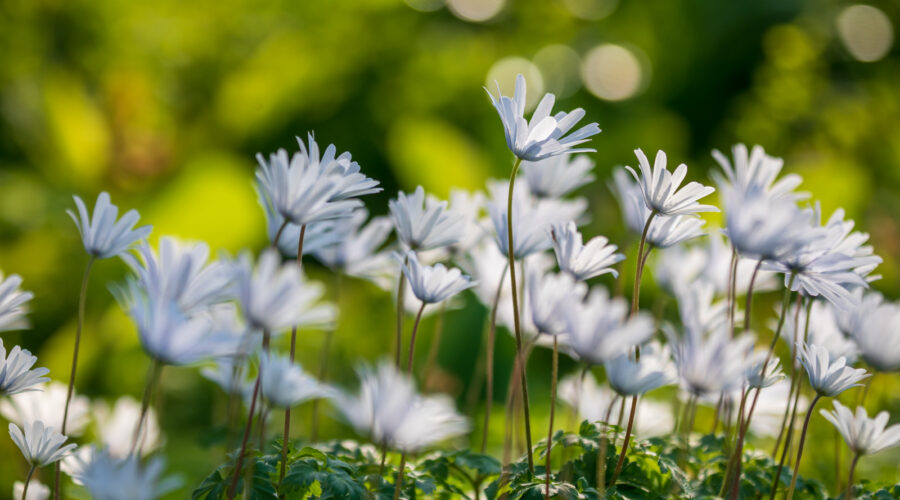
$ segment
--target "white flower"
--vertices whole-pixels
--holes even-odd
[[[515,93],[512,98],[500,94],[499,85],[497,98],[488,91],[493,105],[500,116],[509,149],[521,160],[535,161],[564,153],[593,152],[593,149],[573,147],[588,141],[590,137],[599,133],[600,129],[595,122],[580,128],[571,134],[566,135],[585,115],[584,109],[578,108],[569,113],[560,112],[550,117],[555,98],[554,94],[546,93],[535,110],[530,121],[526,121],[524,117],[526,97],[526,85],[524,77],[520,74],[516,79]]]
[[[819,411],[826,419],[834,425],[841,434],[848,446],[855,454],[866,455],[871,455],[890,448],[900,445],[900,423],[886,427],[890,417],[888,411],[882,411],[874,418],[869,418],[865,408],[861,406],[857,407],[855,415],[846,407],[835,400],[833,401],[834,411],[829,413],[823,409]]]
[[[79,196],[73,196],[78,212],[78,217],[70,210],[66,210],[77,226],[87,253],[96,258],[101,259],[112,257],[121,254],[137,242],[147,237],[151,231],[151,226],[144,226],[134,229],[134,225],[139,221],[139,213],[135,210],[129,210],[117,222],[118,207],[111,204],[109,194],[101,191],[94,208],[93,216],[89,217],[88,210]]]
[[[25,316],[28,311],[27,303],[33,298],[33,293],[27,291],[23,291],[19,288],[22,282],[22,278],[15,274],[9,276],[4,279],[2,273],[0,273],[0,332],[23,329],[29,327],[29,322]]]
[[[103,401],[94,404],[94,414],[100,436],[100,440],[112,456],[118,458],[123,458],[131,454],[134,437],[140,417],[141,403],[128,396],[119,397],[112,408]],[[138,442],[138,452],[144,457],[161,446],[161,436],[156,414],[153,408],[148,408],[142,425],[141,432]]]
[[[22,393],[6,398],[0,399],[0,414],[6,419],[23,427],[34,421],[42,421],[48,426],[61,429],[63,412],[59,409],[64,408],[67,392],[67,385],[59,382],[53,381],[43,387],[43,391],[35,391]],[[77,395],[74,391],[70,402],[66,428],[68,437],[81,435],[89,421],[90,414],[89,401],[86,397]]]
[[[521,168],[530,190],[535,196],[543,198],[561,198],[580,187],[592,182],[595,178],[591,173],[594,167],[594,162],[585,155],[559,155],[535,162],[526,161],[522,163]]]
[[[745,375],[748,387],[760,389],[769,387],[783,380],[785,376],[780,366],[781,360],[774,356],[767,360],[765,353],[755,352],[745,371]]]
[[[702,236],[706,234],[702,228],[706,222],[702,219],[689,216],[681,216],[661,217],[657,216],[653,220],[647,233],[646,241],[654,247],[661,248],[668,248],[692,239]]]
[[[563,306],[567,335],[562,338],[563,344],[573,357],[592,364],[600,364],[626,352],[630,348],[646,341],[654,334],[653,320],[641,313],[632,318],[628,318],[629,308],[623,299],[619,298],[610,299],[605,289],[597,287],[593,289],[584,302],[569,302]]]
[[[221,358],[216,360],[214,366],[202,368],[200,372],[202,376],[218,385],[222,390],[228,394],[235,394],[240,396],[244,399],[248,400],[252,397],[255,381],[247,378],[247,363],[237,363],[235,358]]]
[[[260,196],[260,203],[264,208],[267,235],[270,245],[274,244],[274,239],[278,237],[277,247],[282,255],[295,260],[299,246],[299,237],[302,229],[300,225],[294,224],[289,221],[285,225],[285,218],[274,209],[271,204],[267,203],[264,198]],[[303,255],[314,253],[321,248],[338,243],[343,235],[339,232],[340,225],[349,217],[344,217],[314,222],[307,224],[304,233]],[[357,213],[356,209],[349,213]]]
[[[863,297],[859,306],[838,315],[838,321],[841,326],[841,330],[854,342],[864,360],[876,370],[883,372],[893,372],[900,371],[900,306],[894,303],[884,302],[882,296],[876,292],[870,292]]]
[[[181,483],[177,478],[161,478],[166,462],[160,457],[154,457],[143,466],[139,457],[132,455],[122,459],[114,458],[106,450],[90,453],[87,462],[80,464],[78,475],[74,478],[86,488],[94,500],[154,500],[176,489]]]
[[[559,398],[571,407],[575,409],[580,419],[592,422],[600,422],[604,420],[609,412],[609,422],[614,423],[620,420],[619,412],[621,407],[616,393],[606,387],[598,384],[593,374],[587,372],[583,377],[579,374],[569,376],[561,380],[558,387]],[[647,437],[663,435],[672,431],[674,421],[669,405],[648,399],[642,399],[636,411],[634,429],[639,435]]]
[[[24,500],[46,500],[50,498],[50,488],[35,479],[32,479],[29,484],[27,495],[24,498]],[[16,481],[13,485],[13,499],[23,499],[24,482]]]
[[[596,276],[609,273],[618,278],[618,272],[612,266],[626,258],[623,254],[615,253],[618,246],[608,244],[608,239],[601,236],[591,238],[585,246],[583,242],[581,233],[577,230],[575,223],[571,221],[565,224],[552,224],[551,229],[551,237],[553,247],[560,269],[570,274],[577,280],[586,280]]]
[[[432,266],[427,266],[420,264],[415,252],[410,250],[406,256],[406,261],[403,265],[402,269],[407,278],[415,296],[425,304],[441,302],[458,293],[475,285],[469,276],[463,275],[459,269],[455,268],[448,269],[444,265],[439,263]]]
[[[336,156],[336,148],[333,144],[329,145],[320,158],[318,145],[315,140],[313,132],[308,132],[308,149],[300,137],[296,137],[300,150],[301,158],[309,162],[312,168],[317,168],[323,176],[338,179],[338,188],[331,200],[341,200],[381,192],[382,188],[378,187],[379,182],[362,174],[358,163],[352,160],[349,151]]]
[[[56,431],[51,427],[45,427],[42,421],[36,421],[24,425],[24,432],[14,423],[9,423],[9,432],[13,441],[21,451],[28,464],[38,467],[42,467],[53,463],[61,459],[71,452],[77,446],[73,444],[63,445],[68,438]]]
[[[367,224],[368,211],[363,208],[354,212],[353,216],[337,223],[334,232],[337,236],[334,242],[313,251],[316,258],[332,269],[342,270],[351,275],[360,275],[362,270],[368,266],[369,261],[388,238],[392,229],[392,225],[390,219],[386,217],[373,217]],[[296,255],[296,243],[293,250]]]
[[[551,335],[557,335],[565,333],[566,323],[562,316],[564,304],[571,302],[578,302],[582,301],[587,291],[587,286],[583,283],[577,282],[568,274],[543,273],[539,270],[532,268],[528,268],[527,291],[531,319],[538,332]]]
[[[858,382],[869,376],[865,369],[855,369],[847,365],[846,358],[842,357],[833,360],[826,349],[822,347],[798,342],[797,349],[799,360],[806,370],[811,387],[821,396],[834,397],[852,387],[862,386]]]
[[[289,357],[260,353],[261,386],[262,394],[273,406],[280,408],[291,408],[311,399],[330,397],[331,392],[327,387],[320,384],[316,378],[306,373],[299,364],[291,361]]]
[[[697,281],[689,284],[683,284],[676,289],[676,294],[678,301],[679,316],[683,325],[690,331],[699,332],[704,335],[727,327],[728,315],[726,300],[715,300],[715,291],[712,285],[703,281]]]
[[[302,152],[295,153],[290,159],[285,149],[281,149],[270,155],[268,163],[261,154],[256,155],[260,167],[256,170],[257,188],[261,202],[266,210],[270,210],[279,214],[285,219],[297,225],[346,217],[356,208],[362,206],[361,200],[341,197],[342,178],[339,174],[327,175]]]
[[[254,271],[252,260],[248,254],[243,254],[236,267],[237,277],[238,299],[249,327],[254,330],[266,330],[275,333],[294,326],[325,325],[332,322],[337,312],[332,305],[318,303],[324,292],[324,287],[318,283],[304,280],[296,264],[290,263],[282,264],[276,251],[266,250],[261,254]]]
[[[0,396],[8,396],[29,391],[36,391],[41,390],[35,386],[51,379],[43,376],[50,372],[47,368],[32,368],[37,361],[37,357],[32,355],[29,350],[23,350],[18,346],[13,347],[8,356],[2,340],[0,338]]]
[[[846,338],[839,328],[837,322],[834,309],[829,303],[819,300],[814,300],[811,309],[809,320],[809,327],[806,339],[806,344],[814,344],[827,350],[831,358],[845,357],[850,364],[858,358],[857,347],[851,339]],[[781,334],[790,346],[797,339],[803,339],[803,335],[806,330],[807,319],[806,307],[801,307],[798,313],[796,305],[791,305],[788,310]],[[773,320],[771,326],[775,329],[777,323]],[[795,317],[797,321],[797,332],[795,332]]]
[[[726,222],[725,233],[740,255],[748,258],[778,260],[794,254],[825,235],[812,226],[812,212],[799,209],[794,201],[786,197],[776,198],[760,193],[754,192],[746,194],[727,187],[722,190],[726,214],[725,218]]]
[[[750,335],[744,335],[732,339],[727,328],[720,328],[705,336],[696,329],[687,327],[683,338],[679,339],[673,330],[667,326],[664,330],[671,343],[682,388],[698,396],[703,396],[725,392],[739,388],[743,382],[748,362],[746,355],[754,341]]]
[[[620,355],[604,363],[608,382],[613,389],[621,395],[626,396],[641,395],[654,389],[671,383],[669,376],[662,368],[663,364],[643,353],[639,361],[632,360],[627,354]]]
[[[165,236],[159,240],[159,253],[145,243],[139,246],[140,261],[130,255],[122,256],[137,275],[136,285],[145,292],[147,296],[154,300],[175,302],[181,311],[189,313],[201,310],[213,304],[223,302],[231,298],[233,275],[227,263],[218,261],[209,262],[209,246],[203,242],[182,242],[173,237]]]
[[[715,189],[696,182],[690,182],[679,189],[687,173],[687,168],[686,164],[680,164],[674,172],[669,172],[666,167],[666,154],[662,150],[658,151],[652,170],[647,158],[641,150],[637,149],[635,153],[639,161],[641,172],[641,177],[630,167],[625,167],[640,185],[643,195],[644,202],[647,208],[660,214],[666,216],[695,214],[699,212],[714,212],[719,211],[715,206],[697,204],[698,200],[711,194]]]
[[[726,243],[722,235],[712,232],[702,247],[704,264],[700,273],[700,279],[711,283],[718,294],[727,295],[730,285],[731,262],[732,250]],[[738,296],[745,296],[749,290],[750,280],[759,261],[738,256],[735,291]],[[753,288],[754,292],[770,291],[776,289],[778,285],[775,273],[759,269],[757,273]]]
[[[719,164],[725,174],[725,179],[715,170],[712,174],[720,188],[728,186],[736,190],[741,194],[754,193],[760,193],[773,197],[780,197],[785,196],[795,200],[807,196],[802,193],[794,193],[793,190],[801,183],[802,179],[799,175],[793,174],[786,175],[780,180],[776,180],[783,166],[783,159],[767,155],[761,146],[755,145],[749,152],[744,144],[738,143],[733,146],[732,151],[734,162],[733,167],[730,160],[718,150],[713,150],[712,155]]]
[[[360,388],[358,395],[354,395],[341,392],[335,396],[335,404],[344,417],[358,432],[370,435],[374,443],[383,443],[392,448],[408,452],[414,452],[439,441],[469,432],[468,420],[456,412],[452,399],[444,395],[421,396],[416,391],[411,379],[397,371],[393,364],[383,361],[375,370],[365,367],[359,368]]]
[[[423,186],[418,186],[413,194],[408,195],[401,191],[396,200],[389,200],[389,210],[399,239],[405,248],[418,251],[448,246],[457,243],[463,238],[466,229],[464,217],[454,211],[447,208],[447,202],[438,200],[430,195],[426,197]]]
[[[471,192],[465,189],[451,188],[449,196],[449,206],[452,211],[462,216],[464,228],[462,238],[457,242],[449,246],[449,250],[452,255],[459,255],[468,251],[477,245],[487,236],[488,232],[481,220],[481,215],[485,207],[485,195],[480,191]]]

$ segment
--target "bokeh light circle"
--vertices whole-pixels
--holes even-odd
[[[505,0],[447,0],[447,5],[450,11],[459,18],[469,21],[477,22],[481,22],[489,20],[496,16],[505,6]]]
[[[855,59],[865,62],[873,62],[881,59],[890,51],[894,36],[891,21],[880,9],[867,5],[853,5],[842,10],[836,20],[838,34],[844,46]]]
[[[570,96],[577,92],[581,86],[581,59],[578,53],[568,45],[550,45],[543,48],[535,55],[534,60],[543,77],[546,91],[551,92],[562,98]]]
[[[530,110],[535,106],[543,96],[545,87],[543,77],[537,65],[525,58],[513,56],[498,60],[489,70],[485,82],[485,87],[496,96],[498,83],[503,95],[512,96],[514,92],[516,75],[521,74],[525,77],[527,83],[526,108]]]
[[[582,77],[586,88],[593,94],[602,99],[610,101],[620,101],[634,96],[641,88],[644,70],[638,57],[630,50],[622,46],[613,44],[601,44],[592,49],[585,57],[582,66]]]

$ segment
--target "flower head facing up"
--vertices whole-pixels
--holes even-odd
[[[642,313],[632,318],[628,317],[628,305],[620,298],[611,299],[604,288],[594,288],[584,302],[569,302],[563,305],[567,336],[561,337],[566,350],[576,358],[591,364],[601,364],[625,353],[630,347],[643,343],[652,336],[654,329],[652,320]]]
[[[504,128],[507,145],[514,155],[522,160],[535,161],[566,153],[593,152],[594,149],[573,147],[591,140],[589,138],[601,132],[596,122],[589,124],[569,134],[570,130],[585,116],[584,109],[578,108],[568,113],[560,112],[552,116],[550,114],[555,101],[555,96],[549,92],[542,98],[529,121],[524,118],[526,98],[526,84],[524,76],[519,74],[516,79],[514,97],[502,96],[498,85],[498,93],[496,97],[487,90],[492,103],[499,115]]]
[[[447,268],[442,264],[438,263],[432,266],[422,265],[413,250],[406,253],[406,263],[402,264],[402,270],[409,282],[416,297],[424,303],[429,304],[441,302],[466,289],[475,286],[476,282],[456,268]]]
[[[590,173],[594,167],[594,162],[585,155],[575,155],[563,154],[535,162],[523,162],[521,167],[522,172],[531,192],[539,198],[561,198],[582,186],[592,182],[596,177]]]
[[[51,380],[43,376],[50,372],[47,368],[32,368],[38,359],[28,351],[23,350],[18,346],[13,347],[8,356],[2,340],[0,338],[0,396],[8,396],[24,392],[41,390],[35,386]]]
[[[874,418],[869,418],[865,408],[861,406],[857,407],[855,414],[835,399],[833,403],[834,410],[830,412],[823,409],[819,411],[827,420],[833,424],[840,433],[848,446],[854,454],[865,455],[871,455],[890,448],[900,445],[900,423],[886,427],[890,417],[888,411],[882,411]]]
[[[95,258],[102,259],[111,257],[121,254],[139,241],[144,239],[150,234],[152,226],[145,226],[134,228],[140,217],[136,210],[129,210],[117,222],[118,207],[111,204],[109,194],[105,192],[100,192],[91,217],[83,201],[77,196],[73,197],[77,207],[78,216],[70,210],[66,211],[75,223],[82,238],[83,244],[88,254]]]
[[[663,365],[651,357],[644,355],[637,361],[630,358],[628,354],[622,354],[604,363],[608,381],[611,387],[619,394],[623,396],[641,395],[654,389],[672,383],[669,375],[662,369]]]
[[[310,375],[288,357],[261,353],[260,358],[261,384],[262,395],[274,406],[280,408],[291,408],[312,399],[329,397],[331,393],[329,389],[318,382],[316,378]]]
[[[370,435],[373,441],[406,452],[415,452],[434,443],[469,432],[468,420],[456,412],[452,399],[444,395],[423,396],[418,394],[411,379],[398,371],[393,364],[382,361],[375,370],[364,366],[359,369],[360,387],[358,394],[338,393],[335,397],[335,403],[343,416],[358,432]]]
[[[807,373],[810,385],[820,396],[833,397],[850,388],[860,386],[859,382],[869,376],[865,369],[855,369],[847,365],[846,358],[842,357],[833,360],[825,348],[816,345],[797,342],[797,349],[799,360]]]
[[[238,298],[245,319],[252,330],[267,330],[273,334],[293,326],[311,326],[326,325],[335,319],[336,311],[332,305],[318,302],[324,294],[324,288],[321,284],[305,280],[295,263],[282,264],[278,253],[273,250],[266,250],[260,256],[255,268],[249,254],[242,255],[236,266]]]
[[[648,209],[664,216],[683,215],[689,215],[701,212],[718,212],[715,206],[698,204],[698,200],[711,194],[715,189],[696,182],[690,182],[682,187],[681,185],[687,173],[687,168],[686,164],[680,164],[673,172],[669,172],[666,167],[666,154],[662,150],[658,152],[652,169],[647,158],[641,150],[637,149],[635,153],[638,159],[641,172],[640,176],[630,167],[625,167],[640,185],[643,195],[644,202]]]
[[[616,253],[617,246],[608,244],[608,239],[601,236],[594,237],[584,245],[581,234],[577,229],[575,223],[570,221],[564,224],[552,224],[551,229],[551,237],[553,247],[560,269],[578,280],[583,281],[593,277],[608,273],[618,278],[618,272],[612,266],[625,259],[624,255]]]
[[[24,432],[15,424],[9,423],[9,432],[13,441],[21,451],[28,464],[38,467],[42,467],[53,463],[63,458],[77,446],[73,444],[63,445],[68,438],[56,431],[51,427],[45,427],[42,421],[35,421],[24,425]]]
[[[140,458],[134,455],[123,458],[116,458],[106,450],[93,450],[93,452],[79,458],[74,479],[86,488],[94,500],[119,500],[123,499],[142,500],[155,500],[176,489],[182,483],[179,479],[172,477],[166,478],[162,477],[165,466],[164,460],[160,457],[153,457],[143,465]]]
[[[532,321],[538,332],[551,335],[559,335],[565,333],[566,323],[562,316],[562,309],[566,303],[582,301],[587,291],[587,287],[584,283],[576,282],[569,274],[542,273],[539,269],[529,268],[527,283],[527,301]]]
[[[22,278],[14,274],[4,278],[0,272],[0,332],[23,329],[28,327],[29,323],[25,315],[28,310],[27,304],[33,297],[33,293],[26,291],[20,289]]]
[[[418,251],[428,250],[452,245],[460,241],[465,233],[465,220],[463,216],[449,209],[446,201],[441,201],[431,196],[426,197],[423,186],[418,186],[413,194],[408,195],[401,191],[397,198],[389,201],[389,209],[398,238],[405,248]]]

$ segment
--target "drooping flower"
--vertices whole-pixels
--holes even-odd
[[[564,305],[564,316],[566,323],[566,336],[562,338],[564,349],[577,359],[593,364],[600,364],[626,352],[629,348],[647,341],[654,332],[653,321],[642,313],[629,318],[629,308],[623,299],[619,298],[610,299],[605,289],[596,286],[584,302],[570,302]]]
[[[591,173],[594,167],[594,162],[585,155],[571,155],[565,154],[552,157],[535,162],[526,161],[522,163],[521,169],[530,190],[536,196],[542,198],[561,198],[582,186],[591,182],[596,178]]]
[[[635,153],[638,159],[641,172],[640,176],[630,167],[625,167],[640,185],[643,195],[643,199],[647,208],[661,215],[667,216],[695,214],[699,212],[715,212],[719,210],[715,206],[698,204],[698,200],[711,194],[715,189],[696,182],[690,182],[681,188],[681,184],[687,173],[687,168],[686,164],[680,164],[673,172],[669,172],[666,167],[666,156],[665,151],[659,150],[652,169],[647,158],[641,150],[637,149]]]
[[[860,301],[859,306],[847,311],[838,312],[837,318],[841,331],[851,339],[863,359],[876,370],[887,373],[900,371],[900,307],[895,303],[886,302],[878,292],[868,292]]]
[[[243,254],[236,265],[236,279],[239,303],[248,327],[253,330],[266,330],[273,333],[295,326],[325,325],[334,320],[336,312],[332,305],[318,302],[324,293],[324,287],[318,283],[304,280],[296,264],[288,263],[282,264],[276,251],[266,250],[260,255],[255,270],[249,254]]]
[[[165,236],[160,239],[158,252],[145,243],[138,247],[139,260],[130,255],[122,256],[136,274],[135,284],[153,300],[175,302],[180,310],[187,314],[203,310],[211,305],[229,300],[233,294],[231,287],[233,275],[227,263],[209,260],[209,246],[203,242],[183,242],[171,236]]]
[[[140,218],[137,210],[129,210],[117,222],[118,207],[111,204],[109,194],[105,192],[100,192],[91,218],[83,201],[77,196],[73,196],[78,212],[78,217],[70,210],[66,210],[77,226],[87,253],[96,258],[102,259],[120,255],[137,242],[146,238],[152,230],[151,226],[134,227]]]
[[[900,423],[887,427],[890,416],[887,411],[882,411],[874,418],[869,418],[865,408],[861,406],[857,407],[855,414],[835,399],[833,403],[834,410],[830,412],[823,409],[819,412],[836,427],[853,453],[861,455],[871,455],[890,448],[900,445]]]
[[[438,263],[432,266],[421,265],[414,251],[408,251],[406,257],[406,263],[402,263],[402,269],[416,297],[425,304],[441,302],[466,289],[476,285],[469,276],[465,275],[457,268],[447,268],[442,264]]]
[[[465,220],[463,216],[449,209],[446,201],[441,201],[431,196],[426,197],[423,186],[418,186],[413,194],[408,195],[401,191],[397,198],[389,201],[389,208],[397,235],[404,248],[419,251],[428,250],[451,245],[460,241],[465,233]]]
[[[260,357],[261,385],[262,395],[273,406],[280,408],[291,408],[311,399],[324,398],[331,396],[331,392],[327,387],[320,384],[316,378],[303,371],[302,367],[288,357],[261,353]]]
[[[23,329],[29,327],[29,323],[26,317],[28,310],[27,304],[33,297],[33,293],[26,291],[20,289],[22,278],[15,274],[9,276],[5,278],[0,272],[0,332]]]
[[[643,353],[640,360],[631,359],[627,354],[620,355],[604,363],[608,383],[617,393],[623,396],[641,395],[654,389],[671,383],[670,377],[662,368],[662,364]]]
[[[819,346],[798,342],[797,346],[798,358],[807,373],[810,385],[819,395],[827,397],[834,397],[850,388],[861,386],[858,382],[870,376],[865,369],[857,369],[847,366],[846,357],[840,357],[836,359],[832,359],[827,350]]]
[[[94,404],[93,411],[97,424],[100,440],[111,456],[118,458],[124,458],[131,454],[136,430],[141,414],[141,403],[128,396],[118,398],[112,408],[103,401]],[[155,410],[151,407],[147,409],[141,428],[141,433],[138,439],[137,450],[141,456],[145,456],[159,448],[162,443],[161,433]]]
[[[68,438],[56,431],[51,427],[46,427],[40,420],[24,424],[24,432],[14,423],[9,423],[9,432],[13,441],[21,451],[28,464],[38,467],[42,467],[54,463],[67,455],[77,446],[72,443],[62,446]]]
[[[8,396],[25,392],[41,390],[38,385],[51,380],[43,376],[50,372],[47,368],[32,368],[37,361],[37,357],[32,355],[30,351],[21,349],[20,346],[14,346],[8,355],[1,338],[0,341],[0,396]]]
[[[601,132],[596,122],[589,124],[569,134],[570,130],[585,116],[584,109],[578,108],[568,113],[560,112],[552,116],[550,115],[556,97],[550,93],[545,94],[535,110],[530,121],[524,119],[526,96],[526,79],[521,75],[517,75],[514,96],[510,98],[501,94],[498,86],[498,93],[496,97],[486,89],[501,119],[504,129],[507,145],[514,155],[523,160],[535,161],[566,153],[593,152],[593,149],[573,147],[588,141],[590,137]]]
[[[346,420],[360,433],[369,435],[374,443],[383,443],[392,448],[407,452],[415,452],[432,444],[468,432],[469,426],[467,419],[456,412],[452,399],[444,395],[421,396],[417,393],[412,380],[398,371],[392,363],[381,362],[375,370],[364,366],[359,369],[360,387],[358,394],[338,393],[335,398],[335,404]]]
[[[527,287],[527,302],[529,306],[530,318],[539,333],[551,335],[559,335],[566,332],[566,323],[562,316],[564,304],[571,302],[579,302],[583,300],[588,288],[584,283],[576,282],[569,274],[542,273],[539,269],[528,268]]]
[[[65,404],[67,392],[67,385],[53,380],[39,391],[23,392],[7,398],[0,398],[0,413],[5,419],[22,427],[34,421],[42,421],[47,427],[62,428],[62,414],[60,410]],[[81,435],[90,420],[90,410],[89,399],[74,392],[70,402],[67,423],[67,435],[71,437]]]
[[[581,234],[577,229],[575,223],[571,221],[565,224],[552,224],[551,229],[551,237],[553,247],[560,269],[572,275],[575,279],[583,281],[593,277],[608,273],[618,278],[618,272],[612,266],[625,259],[624,255],[616,253],[617,246],[609,244],[608,239],[601,236],[594,237],[584,245]]]
[[[74,479],[86,488],[94,500],[120,500],[124,499],[143,500],[155,500],[176,489],[182,482],[175,477],[162,478],[165,465],[164,460],[160,457],[151,458],[146,464],[142,464],[140,458],[134,455],[123,458],[114,458],[107,450],[95,451],[87,455],[86,460],[76,467],[77,473]]]

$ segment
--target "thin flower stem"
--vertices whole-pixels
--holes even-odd
[[[740,432],[743,428],[743,414],[747,399],[750,389],[748,388],[742,391],[741,401],[739,406],[738,421],[738,435],[734,451],[726,467],[722,489],[719,496],[724,496],[724,494],[730,486],[732,478],[732,472],[734,472],[735,487],[732,491],[732,495],[736,495],[739,489],[742,460],[742,451],[744,436],[744,432]]]
[[[844,496],[844,500],[853,500],[853,482],[854,474],[857,463],[861,456],[859,453],[855,453],[853,458],[851,462],[849,473],[848,482]]]
[[[502,287],[508,267],[507,265],[502,271],[493,302],[491,311],[487,344],[486,367],[485,408],[481,453],[485,454],[489,431],[491,410],[493,403],[493,388],[494,354],[497,314]]]
[[[616,468],[610,481],[610,485],[614,486],[624,464],[624,460],[627,453],[627,448],[630,440],[633,424],[635,414],[638,401],[638,395],[632,396],[631,406],[628,423],[624,440],[617,464]]]
[[[833,435],[835,466],[835,491],[839,491],[842,489],[840,475],[841,477],[841,451],[842,453],[840,431],[835,427]]]
[[[282,457],[279,481],[283,480],[285,474],[286,468],[287,455],[289,444],[291,417],[291,408],[287,407],[284,412],[284,421],[282,447]],[[301,226],[298,241],[298,248],[296,258],[298,268],[302,271],[302,260],[303,250],[306,228],[306,223]],[[293,326],[291,332],[290,349],[289,353],[290,361],[293,362],[295,358],[297,330],[297,326]],[[264,424],[264,418],[260,418],[260,438],[262,443],[263,435],[262,427]],[[281,232],[287,225],[286,221],[281,227],[275,241],[276,246]],[[315,422],[315,415],[316,411],[314,407],[313,421]],[[323,359],[322,363],[326,362]]]
[[[547,444],[545,473],[546,477],[545,481],[545,496],[548,500],[550,496],[551,468],[551,456],[554,416],[557,391],[558,363],[558,338],[554,334],[553,339],[552,364],[551,392],[550,397],[550,407],[549,424]]]
[[[415,347],[416,336],[424,309],[425,309],[426,304],[423,300],[421,306],[419,309],[416,316],[412,332],[411,334],[410,345],[408,356],[407,368],[408,376],[412,377],[413,373],[413,366]]]
[[[325,333],[325,337],[320,354],[320,361],[318,377],[319,382],[323,382],[327,379],[328,373],[331,345],[336,334],[337,325],[335,324]],[[318,437],[319,409],[320,398],[312,400],[310,439],[312,442],[316,442]],[[333,296],[334,303],[339,307],[340,291],[342,284],[341,273],[334,273]]]
[[[395,481],[395,486],[394,491],[393,500],[398,500],[399,498],[404,476],[406,461],[406,453],[404,452],[401,456],[401,461],[399,471],[397,477]]]
[[[755,266],[750,280],[746,299],[744,325],[744,332],[748,332],[750,330],[751,322],[751,316],[752,300],[755,282],[763,261],[761,259]]]
[[[432,338],[430,343],[425,365],[422,371],[422,375],[423,385],[428,387],[428,382],[435,365],[443,333],[447,302],[445,301],[440,306]]]
[[[401,268],[399,279],[398,281],[396,313],[396,331],[394,344],[395,350],[395,365],[399,370],[401,362],[402,341],[403,331],[404,309],[405,284],[406,278],[405,274]],[[408,265],[408,257],[404,257],[404,265]]]
[[[605,488],[606,460],[608,452],[608,440],[609,422],[612,410],[616,401],[620,397],[617,393],[610,401],[605,412],[604,425],[603,431],[598,449],[596,472],[597,489],[601,496],[599,497],[604,498]]]
[[[770,498],[770,500],[774,500],[781,475],[782,470],[791,445],[793,426],[799,401],[802,383],[802,379],[798,377],[798,382],[794,399],[792,412],[789,425],[786,428],[786,435],[782,455],[774,477]]]
[[[90,273],[96,258],[91,256],[86,265],[81,284],[78,306],[78,317],[76,327],[76,333],[69,381],[61,428],[61,434],[66,435],[67,420],[69,408],[74,389],[80,343],[84,323],[86,303],[86,299]],[[54,491],[54,499],[59,500],[60,478],[60,464],[58,461],[54,467],[55,472]]]
[[[733,338],[734,335],[734,330],[736,310],[736,304],[737,300],[736,293],[736,280],[738,260],[738,255],[735,247],[732,244],[732,253],[730,263],[728,279],[728,292],[727,296],[728,304],[728,317],[730,329],[730,333]]]
[[[27,496],[28,486],[29,488],[30,481],[36,469],[37,465],[32,465],[29,471],[26,476],[24,484],[23,489],[21,500],[26,500]]]
[[[233,477],[226,497],[230,500],[235,499],[238,481],[240,475],[243,459],[252,427],[253,417],[260,388],[261,377],[257,376],[251,400],[251,403],[248,415],[248,420],[245,429],[240,450],[236,460]]]
[[[795,463],[790,486],[787,495],[787,500],[791,500],[795,487],[805,442],[805,439],[811,417],[815,406],[821,396],[817,395],[811,403],[807,412],[803,427],[801,433],[798,449],[797,458]]]
[[[149,369],[146,379],[145,389],[143,394],[139,419],[135,428],[131,450],[132,455],[139,451],[139,443],[142,437],[144,424],[149,407],[149,403],[154,390],[162,372],[163,366],[159,361],[154,359]]]
[[[289,224],[289,220],[285,220],[279,227],[271,244],[271,248],[278,250],[278,243],[283,232]]]
[[[514,323],[514,331],[516,340],[517,356],[522,358],[522,336],[520,326],[518,298],[516,276],[514,263],[515,259],[513,233],[513,200],[515,179],[522,159],[517,158],[513,166],[510,177],[508,191],[507,216],[507,233],[508,263],[511,283]],[[524,359],[522,359],[520,373],[522,394],[524,409],[525,432],[527,452],[527,461],[530,473],[534,473],[534,468],[532,452],[530,416],[527,388],[527,372]]]
[[[636,269],[635,280],[633,292],[631,314],[632,316],[636,314],[639,306],[639,296],[641,280],[643,272],[643,264],[645,259],[644,254],[644,249],[646,242],[646,237],[652,222],[658,213],[654,209],[649,216],[644,226],[639,244],[638,253],[638,261]]]

